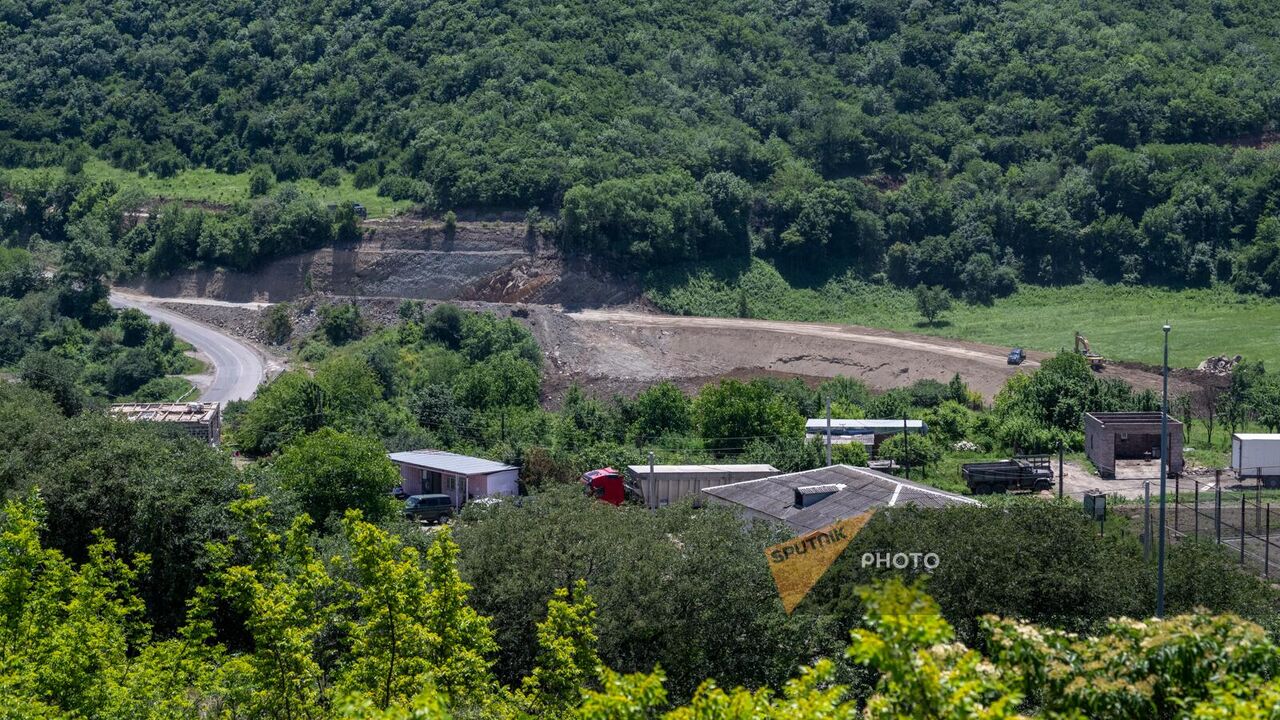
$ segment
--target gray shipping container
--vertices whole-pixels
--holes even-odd
[[[656,508],[676,503],[687,496],[693,495],[696,503],[700,500],[700,491],[705,488],[774,476],[782,474],[779,470],[769,465],[759,464],[728,464],[724,465],[654,465],[651,478],[650,465],[632,465],[627,467],[628,482],[639,490],[647,508]]]

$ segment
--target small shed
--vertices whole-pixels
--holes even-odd
[[[1101,412],[1084,414],[1085,449],[1087,457],[1092,461],[1104,478],[1113,479],[1116,475],[1117,460],[1159,460],[1161,451],[1161,411],[1145,412]],[[1184,466],[1183,454],[1184,430],[1183,424],[1170,416],[1167,420],[1169,439],[1168,470],[1171,475],[1180,475]]]
[[[186,402],[184,403],[122,403],[112,404],[109,408],[109,415],[122,420],[165,423],[184,429],[190,434],[212,445],[220,444],[220,404],[215,402]]]
[[[452,498],[454,507],[460,507],[470,499],[486,497],[518,494],[518,478],[519,468],[494,461],[437,450],[425,449],[388,454],[390,460],[398,466],[402,480],[401,488],[406,495],[435,494],[447,494]]]

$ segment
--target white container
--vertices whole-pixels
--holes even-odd
[[[1246,433],[1237,433],[1232,436],[1231,466],[1240,478],[1280,479],[1280,434]]]

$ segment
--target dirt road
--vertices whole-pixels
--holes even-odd
[[[899,387],[927,378],[945,382],[958,372],[972,388],[990,398],[1011,375],[1040,366],[1034,358],[1017,367],[1006,364],[1007,348],[853,326],[727,318],[681,317],[613,309],[567,313],[572,325],[568,330],[577,347],[560,340],[548,354],[562,370],[589,376],[654,381],[667,378],[710,377],[724,374],[751,375],[752,371],[821,378],[842,375],[860,378],[879,390]]]

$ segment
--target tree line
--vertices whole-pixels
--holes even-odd
[[[755,254],[782,262],[845,269],[908,286],[940,286],[980,303],[1011,291],[1014,282],[1067,283],[1086,277],[1184,287],[1225,281],[1246,292],[1280,293],[1276,151],[1266,149],[1280,103],[1274,4],[1257,0],[1033,2],[850,0],[822,5],[714,2],[694,12],[684,3],[661,2],[640,13],[624,3],[571,3],[555,14],[523,2],[496,10],[465,0],[426,10],[398,0],[331,6],[289,0],[258,8],[223,0],[194,11],[171,0],[7,5],[0,23],[11,30],[0,57],[0,164],[80,167],[89,151],[122,168],[167,176],[195,165],[248,173],[256,190],[306,177],[332,183],[335,172],[433,211],[492,208],[548,211],[562,245],[631,270]],[[246,268],[253,257],[295,251],[299,236],[322,242],[316,217],[287,217],[276,224],[222,220],[161,241],[150,271],[193,260]]]
[[[993,705],[992,714],[1088,708],[1093,717],[1208,717],[1224,707],[1239,713],[1266,702],[1280,659],[1273,641],[1277,604],[1273,588],[1237,570],[1222,549],[1187,541],[1170,548],[1167,582],[1170,614],[1188,613],[1159,624],[1109,619],[1151,613],[1153,572],[1133,534],[1099,534],[1076,507],[1027,499],[987,508],[897,509],[876,517],[796,613],[784,614],[765,565],[764,547],[789,536],[784,527],[745,522],[729,509],[612,507],[572,488],[549,489],[524,499],[468,507],[450,528],[428,534],[396,518],[385,489],[397,477],[378,442],[353,447],[328,428],[309,434],[269,461],[238,470],[227,455],[183,434],[88,413],[65,419],[38,390],[0,385],[0,433],[10,456],[0,475],[8,501],[0,512],[0,645],[6,649],[0,705],[17,717],[116,716],[167,718],[210,712],[229,717],[408,717],[411,711],[472,717],[714,717],[726,701],[767,718],[801,701],[815,719],[939,702],[934,717],[961,717],[951,703]],[[861,552],[886,546],[942,552],[937,573],[904,576],[860,566]],[[320,497],[313,477],[327,472],[339,487],[382,484],[380,497],[353,491]],[[909,671],[898,662],[928,648],[944,673]],[[970,676],[979,651],[994,669]],[[923,583],[935,600],[893,581]],[[1073,683],[1083,673],[1109,682]]]

